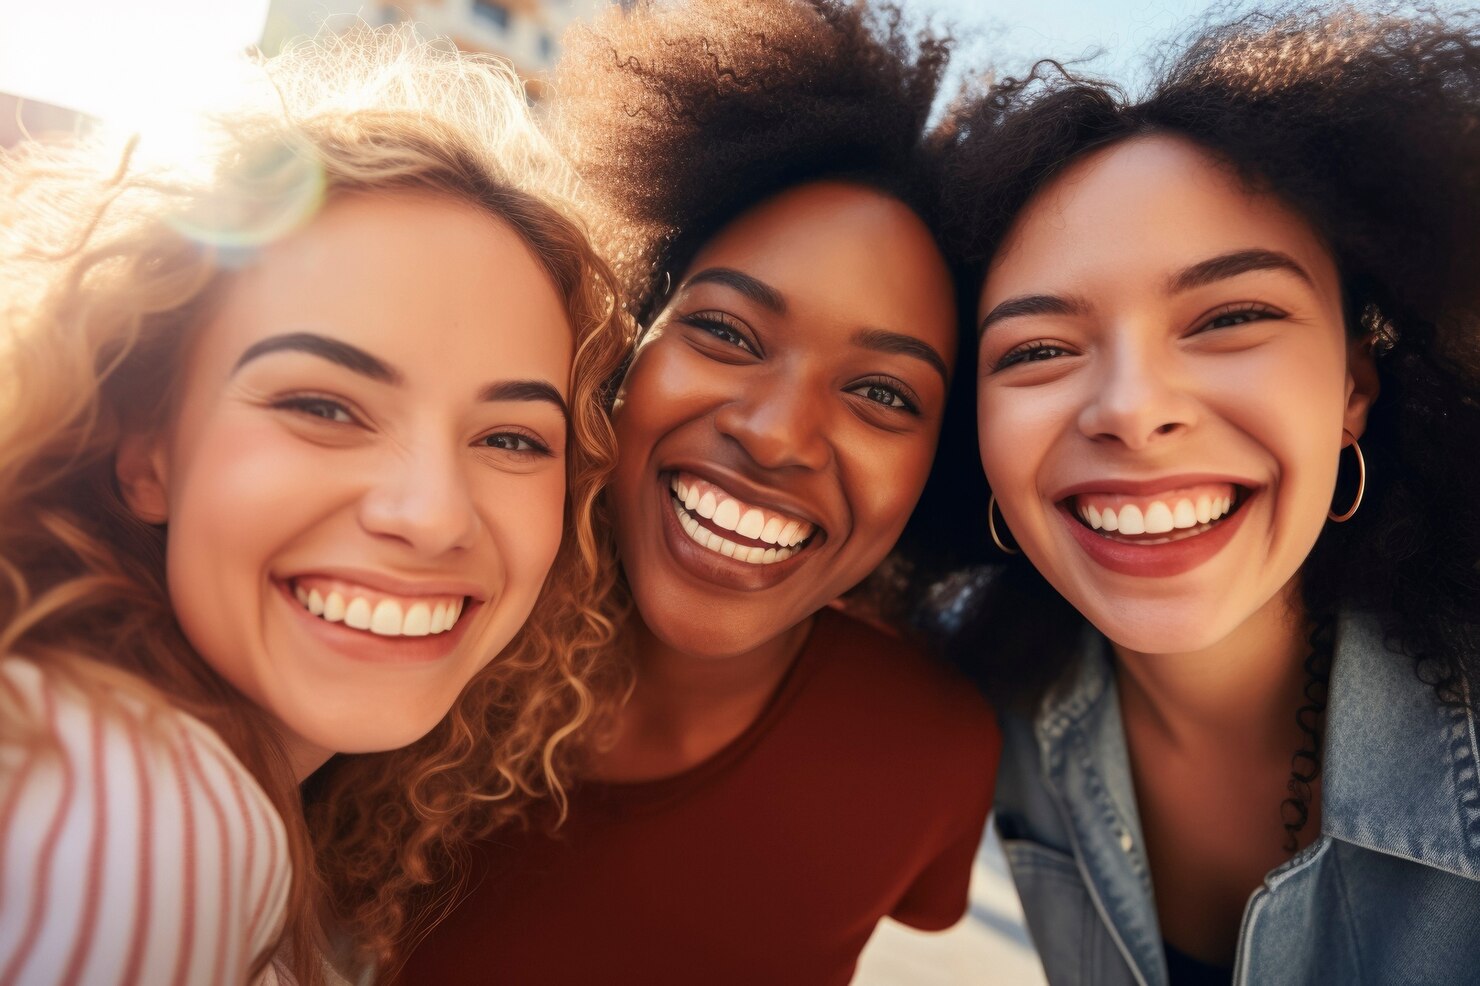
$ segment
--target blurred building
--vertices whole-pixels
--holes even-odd
[[[487,52],[508,58],[523,77],[531,81],[531,95],[539,97],[541,84],[558,57],[560,38],[570,23],[591,17],[614,0],[272,0],[261,47],[271,55],[290,39],[315,33],[322,23],[341,31],[361,21],[376,25],[401,21],[415,22],[426,36],[446,37],[463,50]]]

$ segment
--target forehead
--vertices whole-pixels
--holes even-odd
[[[796,186],[748,210],[717,233],[697,253],[686,275],[711,267],[732,267],[763,281],[784,295],[789,312],[804,316],[827,313],[841,320],[926,335],[933,344],[944,346],[941,335],[950,336],[953,304],[949,272],[928,228],[912,209],[890,195],[860,185],[829,181]]]
[[[1249,190],[1230,166],[1187,139],[1162,135],[1125,140],[1080,158],[1038,191],[1022,209],[987,272],[983,302],[1019,292],[1029,283],[1045,289],[1049,282],[1101,277],[1123,285],[1161,283],[1168,274],[1205,259],[1236,250],[1265,249],[1288,254],[1319,279],[1335,283],[1335,263],[1317,232],[1297,213],[1274,196]]]
[[[573,345],[564,308],[549,276],[513,228],[469,203],[430,193],[351,194],[330,201],[308,225],[263,250],[228,286],[222,312],[203,342],[232,359],[259,338],[291,331],[316,331],[350,343],[413,371],[423,355],[435,354],[441,366],[434,372],[449,379],[464,367],[486,377],[520,376],[543,371],[561,388]]]

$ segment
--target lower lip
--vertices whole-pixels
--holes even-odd
[[[274,584],[315,642],[340,655],[358,662],[392,664],[423,664],[436,662],[450,655],[457,647],[473,618],[484,604],[467,600],[458,620],[449,631],[421,636],[385,636],[351,628],[340,622],[330,622],[312,614],[298,601],[287,583],[275,580]]]
[[[677,518],[668,474],[660,474],[658,486],[658,503],[664,540],[670,554],[682,568],[695,577],[724,588],[745,591],[757,591],[769,588],[786,579],[818,545],[811,542],[787,559],[768,565],[757,565],[736,560],[700,546],[684,531]]]
[[[1113,572],[1140,577],[1167,577],[1185,573],[1203,564],[1219,553],[1236,533],[1255,498],[1256,494],[1246,498],[1236,511],[1204,533],[1179,540],[1152,545],[1131,543],[1104,537],[1085,526],[1062,503],[1057,507],[1072,535],[1093,561]]]

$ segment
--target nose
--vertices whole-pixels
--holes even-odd
[[[793,373],[772,373],[753,377],[741,393],[720,408],[715,417],[715,426],[720,433],[738,444],[757,465],[769,469],[798,467],[815,470],[823,468],[831,460],[832,450],[827,435],[827,404],[824,386]]]
[[[425,557],[438,557],[446,553],[472,546],[480,521],[456,450],[427,447],[410,455],[396,457],[384,464],[361,500],[359,512],[361,527],[375,536],[400,541]]]
[[[1093,440],[1117,442],[1130,449],[1141,450],[1190,429],[1196,423],[1197,407],[1189,384],[1173,356],[1152,343],[1131,339],[1124,339],[1104,350],[1100,371],[1095,380],[1096,390],[1080,411],[1077,422],[1082,433]]]

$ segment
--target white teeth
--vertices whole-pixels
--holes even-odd
[[[718,503],[714,494],[709,491],[705,491],[701,497],[696,507],[698,514],[705,519],[710,519],[714,517]]]
[[[372,610],[368,601],[362,598],[356,597],[349,602],[344,615],[344,624],[354,629],[367,630],[371,627]]]
[[[789,547],[766,547],[737,544],[704,527],[682,506],[675,502],[675,512],[681,527],[690,539],[709,550],[745,563],[757,565],[768,565],[787,559],[801,549]],[[437,620],[434,614],[433,623],[434,628]],[[755,535],[743,535],[751,538]]]
[[[729,530],[735,530],[740,521],[740,506],[735,500],[727,499],[719,503],[712,518],[716,526]]]
[[[1175,530],[1189,530],[1218,520],[1231,512],[1235,501],[1232,495],[1216,497],[1202,495],[1195,498],[1181,498],[1174,501],[1152,500],[1143,507],[1138,504],[1125,504],[1118,509],[1111,506],[1100,508],[1093,504],[1083,503],[1077,507],[1079,517],[1092,529],[1131,535],[1147,534],[1152,535],[1169,533]]]
[[[773,544],[777,543],[785,522],[780,517],[772,517],[765,525],[762,531],[758,536],[760,540]]]
[[[737,533],[744,537],[755,539],[759,539],[765,527],[765,520],[761,511],[752,507],[745,512],[738,525],[735,529]]]
[[[384,636],[401,635],[403,619],[403,613],[399,604],[392,600],[386,599],[379,602],[373,610],[370,623],[370,632]]]
[[[352,595],[348,600],[340,591],[329,591],[326,595],[316,588],[307,590],[295,586],[294,595],[305,609],[328,622],[342,622],[348,627],[382,636],[424,636],[449,630],[456,623],[462,610],[462,601],[437,603],[435,609],[430,602],[403,603],[394,599],[383,598],[372,604],[369,599]]]
[[[428,604],[419,602],[414,604],[407,610],[401,632],[404,636],[425,636],[431,632],[431,609]]]
[[[696,486],[691,486],[684,498],[684,503],[687,510],[692,511],[696,509],[701,499],[701,493]]]
[[[798,540],[796,536],[801,527],[801,522],[793,520],[786,523],[781,530],[778,536],[777,543],[783,546],[791,546]]]
[[[1145,533],[1153,534],[1170,532],[1174,527],[1174,518],[1171,510],[1164,502],[1155,501],[1148,506],[1144,516]]]

